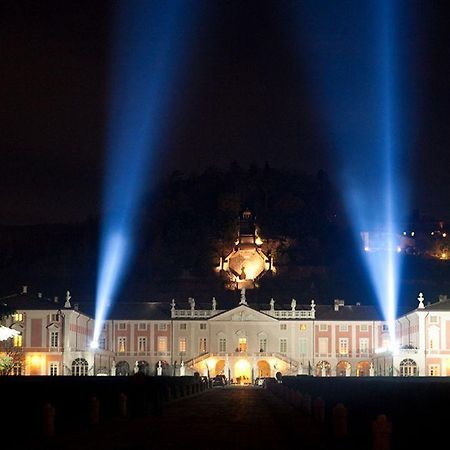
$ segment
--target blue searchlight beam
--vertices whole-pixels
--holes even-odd
[[[146,186],[146,176],[149,176],[162,141],[175,85],[190,36],[189,27],[195,11],[183,0],[136,1],[117,2],[113,24],[113,34],[106,143],[106,161],[103,196],[103,215],[102,219],[97,283],[95,324],[91,347],[97,348],[104,322],[122,281],[135,243],[133,235],[137,219],[137,211],[140,206]]]
[[[341,176],[339,183],[354,233],[360,243],[361,231],[377,231],[382,241],[379,250],[372,253],[368,247],[363,255],[375,293],[389,329],[390,348],[395,348],[395,320],[399,295],[400,261],[397,238],[400,220],[404,219],[408,204],[401,164],[406,138],[400,131],[406,128],[400,123],[399,112],[406,100],[400,91],[406,86],[400,79],[401,38],[393,31],[398,29],[396,2],[391,0],[370,1],[324,2],[313,0],[302,2],[299,13],[304,40],[308,43],[308,53],[303,56],[311,78],[311,90],[320,115],[325,119],[325,128],[329,133],[328,139],[335,151],[331,159]]]

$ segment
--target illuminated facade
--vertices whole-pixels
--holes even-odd
[[[273,257],[265,253],[262,248],[263,242],[258,233],[252,213],[247,210],[242,213],[239,222],[239,228],[237,237],[234,248],[225,258],[221,258],[218,271],[225,274],[228,279],[227,287],[233,289],[251,289],[257,286],[257,280],[269,271],[275,271],[273,263]]]
[[[21,333],[6,343],[7,347],[22,350],[21,368],[15,367],[14,374],[27,375],[129,375],[139,371],[152,375],[156,375],[159,364],[163,375],[176,375],[198,373],[211,376],[222,373],[236,382],[250,382],[259,376],[275,376],[277,372],[287,375],[342,376],[404,376],[413,375],[450,376],[450,299],[444,296],[437,302],[425,306],[423,296],[419,296],[418,308],[396,319],[397,349],[390,353],[385,348],[389,340],[387,327],[373,307],[360,305],[345,305],[342,300],[335,300],[334,305],[297,305],[294,299],[289,305],[280,305],[272,299],[266,306],[248,305],[244,289],[238,305],[221,309],[214,298],[205,305],[198,305],[191,297],[186,304],[154,302],[150,303],[122,303],[114,307],[102,330],[98,350],[89,348],[95,323],[91,313],[93,306],[73,303],[68,294],[64,304],[24,292],[4,299],[17,313],[4,320],[3,325]]]

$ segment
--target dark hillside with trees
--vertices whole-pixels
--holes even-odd
[[[372,292],[359,253],[360,247],[349,231],[337,193],[327,175],[321,171],[314,176],[289,170],[253,165],[245,169],[235,162],[226,170],[211,167],[199,174],[172,173],[158,188],[149,193],[140,211],[139,227],[134,233],[135,251],[119,296],[122,300],[184,300],[189,296],[208,302],[213,294],[220,300],[224,293],[222,281],[213,270],[220,258],[231,250],[236,236],[239,213],[247,208],[254,212],[260,235],[267,243],[275,257],[276,275],[267,275],[260,280],[260,289],[248,293],[249,299],[266,304],[271,297],[287,303],[294,296],[300,303],[309,303],[313,297],[318,303],[329,303],[335,298],[343,298],[349,302],[373,303]],[[95,293],[99,231],[98,217],[76,224],[0,227],[0,274],[1,292],[6,294],[25,285],[48,296],[63,295],[68,288],[79,300],[93,300]],[[405,256],[403,291],[414,308],[418,290],[423,290],[430,300],[445,292],[449,285],[442,286],[442,279],[450,280],[448,264],[428,263],[413,256]]]

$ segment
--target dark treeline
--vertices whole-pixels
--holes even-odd
[[[228,169],[209,168],[198,174],[173,173],[148,195],[139,212],[138,227],[133,234],[135,251],[126,275],[119,298],[133,300],[169,300],[173,297],[183,299],[193,296],[202,300],[223,293],[223,282],[213,270],[219,259],[230,251],[236,236],[239,213],[247,208],[254,212],[261,237],[267,241],[275,257],[278,275],[262,277],[258,291],[250,294],[256,301],[267,302],[271,296],[286,301],[293,297],[302,302],[316,301],[329,303],[334,298],[344,298],[350,302],[373,303],[372,292],[360,258],[360,245],[349,231],[337,193],[332,182],[323,171],[313,175],[282,169],[254,165],[244,168],[234,161]],[[95,291],[100,223],[99,218],[90,218],[78,224],[2,227],[0,237],[0,274],[1,292],[6,294],[25,284],[47,296],[62,295],[68,289],[80,300],[93,299]],[[444,292],[439,284],[440,272],[437,279],[427,278],[426,282],[433,295]],[[407,295],[415,298],[417,285],[406,279]]]

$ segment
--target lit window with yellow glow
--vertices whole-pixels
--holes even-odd
[[[199,343],[199,352],[202,353],[206,353],[207,349],[207,339],[203,337],[201,337]]]
[[[348,355],[348,339],[346,338],[340,338],[339,341],[339,354],[342,355]]]
[[[168,349],[167,342],[167,337],[163,336],[159,336],[157,340],[157,346],[158,352],[167,352],[167,347]]]
[[[125,353],[126,349],[126,337],[118,337],[118,352],[121,353]]]
[[[180,339],[179,337],[179,352],[186,352],[187,346],[187,339],[185,337],[181,337]]]
[[[226,338],[220,338],[219,341],[219,352],[226,352]]]
[[[247,350],[247,338],[243,337],[245,338],[239,338],[239,351],[242,352],[246,352]]]
[[[14,322],[19,322],[23,321],[23,314],[21,313],[15,313],[17,314],[13,314],[12,317]]]
[[[21,335],[15,335],[13,338],[13,346],[16,347],[22,347],[23,345],[23,336]]]

